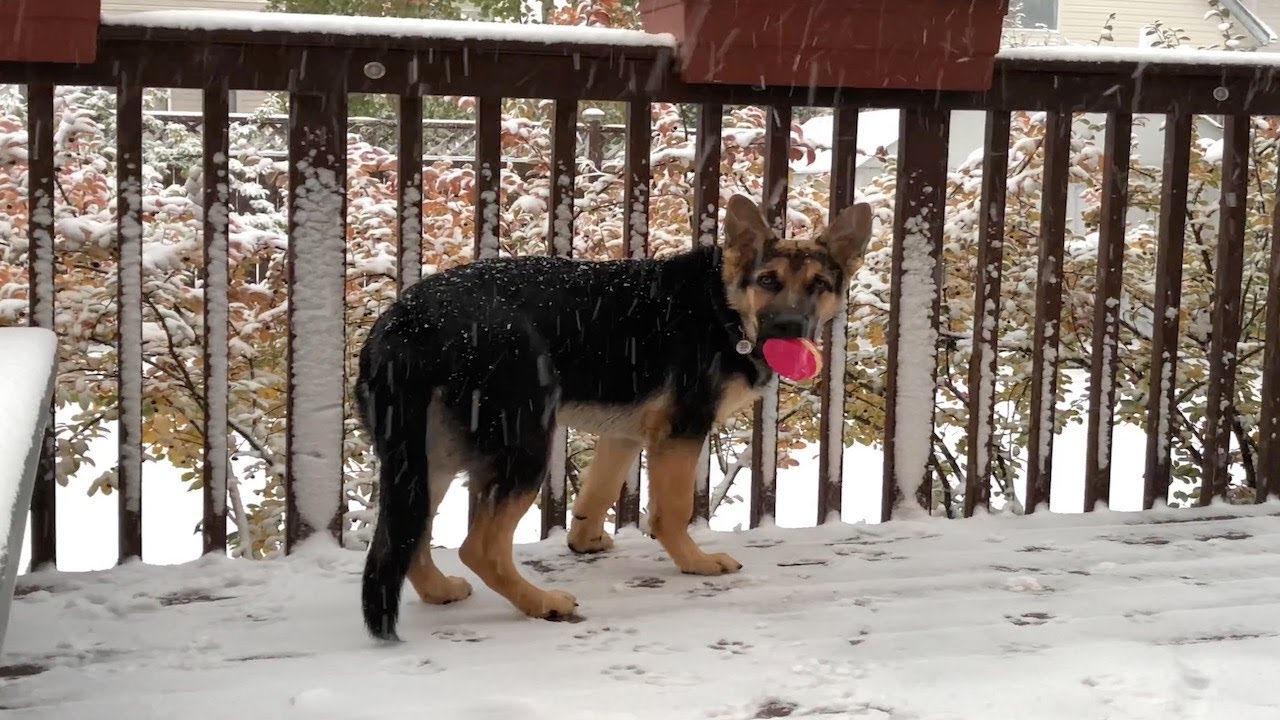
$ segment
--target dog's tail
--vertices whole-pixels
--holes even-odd
[[[367,555],[362,584],[362,612],[367,629],[375,637],[385,640],[397,640],[396,628],[402,584],[429,522],[430,501],[427,480],[427,449],[428,408],[431,398],[431,384],[407,353],[390,352],[372,337],[361,353],[357,396],[360,412],[380,461],[380,495],[378,520]]]

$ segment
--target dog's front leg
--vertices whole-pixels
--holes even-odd
[[[649,530],[663,546],[680,569],[686,573],[702,575],[717,575],[738,571],[743,566],[729,555],[721,553],[709,554],[703,551],[688,534],[688,526],[693,514],[694,483],[703,440],[667,438],[649,443],[648,450],[650,490]]]

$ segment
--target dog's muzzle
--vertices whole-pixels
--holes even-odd
[[[803,338],[812,340],[816,324],[811,317],[800,314],[778,314],[761,318],[759,337],[761,341],[773,338],[784,339],[790,339]]]

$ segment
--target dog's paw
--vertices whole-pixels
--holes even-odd
[[[682,573],[709,576],[720,575],[739,571],[744,566],[729,555],[721,553],[703,554],[686,561],[677,563]]]
[[[471,585],[463,578],[451,576],[446,576],[444,582],[430,588],[423,592],[418,593],[423,602],[438,605],[445,605],[465,599],[472,594]]]
[[[529,598],[527,602],[521,604],[521,609],[531,617],[552,620],[563,620],[575,616],[578,604],[574,595],[561,591],[553,590],[549,591],[542,591],[538,594]]]
[[[568,547],[574,552],[580,554],[590,554],[604,552],[610,550],[614,547],[614,540],[610,535],[601,531],[596,533],[576,532],[576,528],[568,534]]]

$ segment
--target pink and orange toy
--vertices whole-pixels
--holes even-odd
[[[815,377],[821,370],[823,365],[821,350],[812,342],[804,338],[783,339],[774,338],[765,341],[762,348],[763,357],[770,367],[781,376],[796,381],[804,381]]]

